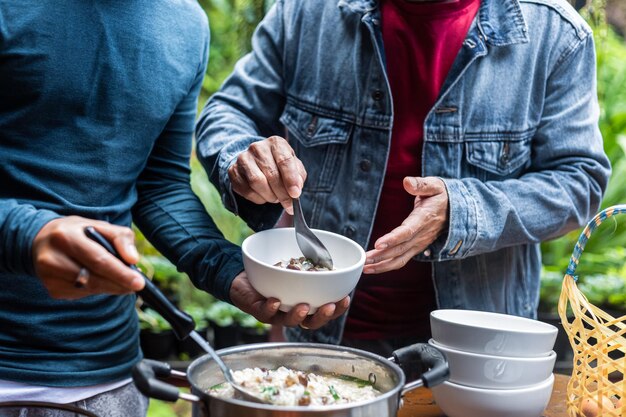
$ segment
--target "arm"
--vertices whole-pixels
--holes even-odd
[[[27,204],[21,204],[14,200],[0,200],[0,241],[2,245],[0,252],[0,272],[15,274],[22,274],[35,275],[32,256],[32,244],[36,235],[45,224],[61,216],[51,211],[39,209]]]
[[[596,92],[595,55],[592,36],[588,36],[562,58],[549,79],[543,114],[533,141],[531,169],[518,179],[483,182],[475,178],[443,179],[433,177],[405,179],[404,186],[407,192],[416,196],[414,210],[401,225],[375,242],[375,249],[368,252],[364,273],[379,273],[399,268],[408,262],[412,257],[420,255],[420,259],[438,261],[463,258],[497,250],[509,246],[541,242],[562,235],[583,225],[598,210],[610,173],[609,162],[603,150],[602,138],[598,126],[598,109]]]
[[[180,104],[156,143],[147,164],[138,181],[139,199],[133,210],[134,221],[159,251],[190,276],[196,286],[219,298],[229,302],[263,322],[280,325],[293,326],[304,323],[310,328],[317,328],[345,313],[349,304],[349,298],[322,306],[313,316],[307,316],[310,307],[304,304],[296,306],[286,313],[279,311],[280,300],[264,298],[252,288],[243,270],[241,249],[225,240],[197,197],[192,192],[189,181],[189,157],[191,149],[191,135],[197,100],[205,68],[198,73],[195,84],[188,95]]]
[[[434,247],[436,260],[456,259],[475,255],[514,245],[536,243],[556,237],[582,226],[598,210],[610,173],[610,164],[603,150],[602,138],[598,126],[598,109],[596,89],[595,53],[592,36],[590,35],[558,61],[549,78],[542,117],[533,141],[532,158],[530,171],[518,179],[482,182],[472,178],[444,179],[449,196],[449,232]]]
[[[211,181],[219,191],[227,208],[242,217],[255,230],[271,227],[278,219],[282,212],[281,206],[277,204],[268,204],[258,205],[234,193],[228,171],[241,153],[254,143],[264,143],[266,138],[283,131],[279,118],[285,104],[284,78],[282,58],[283,54],[283,38],[282,1],[278,0],[257,29],[252,41],[253,51],[238,62],[233,73],[225,82],[220,91],[211,98],[202,112],[196,127],[198,156],[208,174]]]
[[[191,152],[193,127],[198,97],[208,58],[208,33],[204,56],[198,68],[195,80],[188,93],[178,105],[164,129],[156,141],[146,165],[137,182],[138,201],[133,208],[133,220],[151,243],[181,270],[188,274],[197,287],[213,294],[218,298],[229,301],[229,291],[232,281],[243,269],[240,248],[225,239],[191,188],[189,160]]]

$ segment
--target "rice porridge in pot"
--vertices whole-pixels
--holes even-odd
[[[320,406],[351,403],[367,401],[379,396],[381,392],[374,388],[370,382],[363,380],[343,375],[329,374],[317,374],[298,371],[281,366],[275,370],[270,370],[262,368],[248,368],[232,372],[236,382],[257,396],[266,400],[272,404],[286,406]],[[225,398],[231,398],[236,396],[235,390],[225,381],[212,387],[208,391],[209,395]]]

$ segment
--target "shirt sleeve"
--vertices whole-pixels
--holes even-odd
[[[49,210],[37,209],[33,206],[28,204],[22,204],[13,199],[1,199],[0,204],[0,272],[15,274],[22,274],[35,275],[32,254],[32,244],[35,237],[42,227],[51,220],[60,217],[57,213]]]
[[[432,245],[434,260],[459,259],[519,244],[536,243],[557,237],[584,225],[599,208],[611,171],[609,161],[604,151],[602,138],[598,125],[599,110],[596,89],[596,58],[592,35],[588,35],[562,57],[549,77],[541,122],[533,138],[531,166],[526,174],[517,179],[483,182],[474,178],[445,179],[450,201],[449,232]]]
[[[229,301],[229,292],[232,281],[243,269],[242,257],[240,248],[225,239],[191,188],[190,181],[190,159],[194,121],[196,113],[198,98],[208,59],[208,33],[207,31],[204,57],[193,85],[185,98],[181,101],[156,142],[137,184],[138,200],[133,209],[133,219],[135,223],[153,245],[182,271],[188,274],[195,285],[222,300]]]
[[[248,201],[233,193],[227,170],[234,162],[237,156],[254,142],[263,140],[272,135],[284,136],[284,129],[278,121],[286,103],[283,74],[283,47],[284,41],[282,13],[283,3],[279,0],[270,10],[256,30],[252,40],[252,51],[237,63],[233,72],[218,92],[212,96],[201,114],[196,127],[197,147],[198,157],[205,168],[211,181],[219,191],[226,207],[243,218],[252,229],[257,230],[271,227],[283,213],[280,204],[270,204],[258,205]]]

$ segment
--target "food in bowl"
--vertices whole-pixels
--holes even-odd
[[[242,370],[233,371],[233,376],[236,382],[247,389],[250,393],[275,405],[290,406],[322,406],[360,402],[371,400],[381,394],[370,382],[342,375],[307,373],[283,367],[273,370],[258,368],[246,368]],[[235,398],[238,394],[231,385],[225,382],[209,388],[208,394],[222,398]]]
[[[312,272],[321,271],[330,271],[330,269],[326,267],[319,265],[314,264],[312,260],[307,258],[303,256],[298,258],[291,258],[287,261],[282,260],[273,265],[281,268],[302,271],[308,271]]]
[[[338,302],[351,293],[360,279],[365,260],[365,251],[358,243],[341,235],[326,231],[314,229],[316,235],[328,250],[333,259],[333,270],[314,272],[280,268],[275,265],[278,260],[289,259],[299,252],[294,228],[277,228],[258,232],[246,238],[242,244],[243,262],[251,286],[266,298],[275,298],[281,301],[280,310],[287,312],[300,303],[309,304],[309,314],[313,314],[322,305]]]

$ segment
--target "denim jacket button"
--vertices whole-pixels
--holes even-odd
[[[382,100],[384,95],[382,91],[380,90],[376,90],[372,92],[372,97],[375,101],[379,101]]]
[[[457,243],[448,253],[451,256],[453,256],[458,252],[462,245],[463,241],[464,240],[459,240]]]
[[[369,172],[371,169],[371,161],[365,159],[361,161],[359,165],[361,170],[365,172]]]

